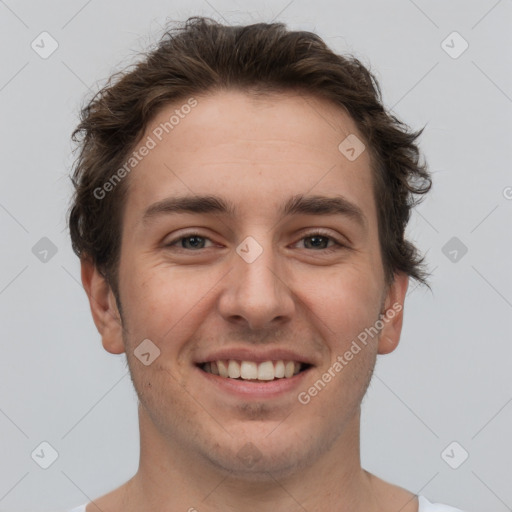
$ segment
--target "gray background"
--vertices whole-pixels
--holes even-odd
[[[362,429],[363,467],[412,491],[472,512],[512,510],[512,385],[510,368],[512,349],[509,322],[512,311],[511,239],[512,187],[510,140],[512,104],[512,75],[510,63],[512,4],[510,0],[432,2],[422,1],[280,1],[267,2],[223,0],[166,2],[159,0],[102,2],[97,0],[31,2],[0,0],[0,51],[1,165],[0,218],[2,238],[0,289],[2,356],[0,360],[0,511],[64,510],[99,496],[126,481],[137,470],[139,446],[135,396],[122,356],[104,352],[80,282],[79,261],[72,252],[64,218],[72,188],[68,176],[73,159],[70,138],[81,103],[114,71],[126,66],[137,52],[156,40],[167,17],[178,21],[198,13],[234,23],[279,20],[293,28],[317,31],[335,51],[356,53],[380,78],[386,105],[415,129],[428,125],[420,142],[434,176],[434,190],[410,220],[410,236],[426,254],[432,271],[432,292],[410,283],[402,341],[396,352],[379,358],[373,382],[364,401]],[[58,453],[58,459],[45,471],[30,456],[46,440]],[[45,60],[30,45],[45,30],[58,42],[58,49]],[[455,59],[464,42],[450,33],[457,31],[470,47]],[[49,238],[58,252],[40,253],[48,244]],[[470,457],[456,469],[461,460],[465,449]]]

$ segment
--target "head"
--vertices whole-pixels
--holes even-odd
[[[224,26],[203,18],[191,18],[183,27],[167,32],[155,48],[132,69],[114,76],[82,111],[81,121],[73,136],[80,146],[72,180],[76,189],[68,217],[73,248],[82,261],[82,277],[105,349],[113,353],[125,352],[135,386],[146,415],[162,437],[175,440],[219,467],[255,474],[267,468],[284,473],[327,451],[356,417],[374,367],[376,354],[390,352],[398,345],[408,278],[425,283],[425,272],[416,248],[404,237],[412,206],[430,189],[430,178],[415,142],[421,132],[412,132],[383,107],[377,80],[356,58],[334,54],[315,33],[289,31],[280,23],[241,27]],[[290,403],[287,398],[241,400],[206,389],[197,379],[215,351],[224,354],[232,350],[267,350],[296,351],[308,364],[303,381],[309,386],[328,372],[332,381],[312,400]],[[263,458],[249,468],[232,457],[251,441]],[[160,355],[147,367],[135,357],[136,348],[148,338]],[[378,322],[379,326],[357,352],[350,347]],[[350,349],[354,355],[340,371],[332,365]],[[274,435],[259,439],[256,432],[271,431],[279,426]],[[168,198],[186,197],[187,201],[168,203]],[[327,242],[328,248],[307,242]],[[313,429],[321,441],[311,440]]]

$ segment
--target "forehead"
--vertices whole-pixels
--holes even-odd
[[[237,214],[242,216],[248,212],[282,211],[282,203],[292,196],[312,194],[318,195],[341,194],[355,204],[367,201],[373,195],[369,151],[364,151],[355,159],[350,159],[339,149],[344,140],[363,140],[355,123],[343,109],[327,101],[310,96],[293,93],[281,93],[255,97],[239,91],[222,91],[183,100],[163,107],[148,125],[139,145],[151,147],[129,175],[126,215],[136,223],[151,204],[172,196],[217,194],[226,197],[230,203],[238,203]]]
[[[247,148],[241,144],[252,145],[272,144],[276,146],[285,142],[299,152],[303,149],[318,149],[323,152],[329,146],[337,156],[339,143],[350,134],[359,134],[357,126],[345,109],[325,100],[308,95],[290,92],[274,93],[256,96],[242,91],[228,90],[193,97],[196,106],[189,108],[190,98],[163,107],[149,124],[145,134],[153,137],[161,150],[166,146],[173,145],[180,150],[186,150],[190,152],[214,150],[218,151],[220,146],[238,141],[239,145],[230,147],[233,156],[239,156]],[[262,159],[276,157],[263,150],[258,156]],[[185,138],[187,143],[186,147],[178,146]]]

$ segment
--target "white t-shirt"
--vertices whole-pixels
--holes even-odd
[[[418,512],[464,512],[459,509],[451,506],[439,503],[433,503],[423,496],[419,495],[418,498],[419,503],[419,507]],[[69,511],[70,512],[86,512],[86,503]]]

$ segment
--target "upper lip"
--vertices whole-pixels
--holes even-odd
[[[195,360],[195,364],[201,364],[212,361],[227,360],[250,361],[259,363],[267,361],[293,361],[313,365],[315,364],[312,358],[298,353],[294,351],[280,348],[261,350],[257,350],[246,348],[224,348],[224,349],[216,351]]]

